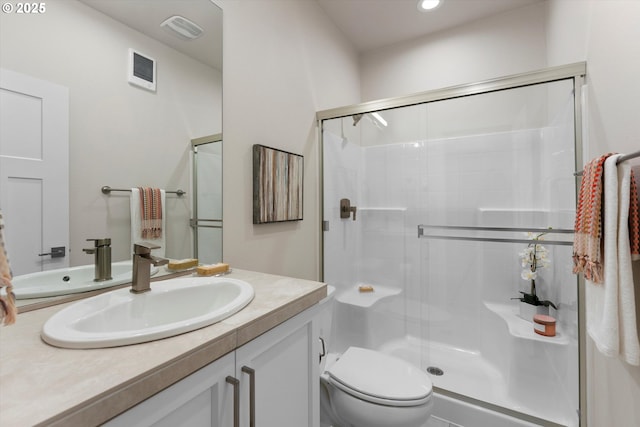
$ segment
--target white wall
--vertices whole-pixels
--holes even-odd
[[[360,102],[357,55],[316,3],[312,1],[275,0],[271,1],[244,1],[216,0],[224,12],[224,117],[224,193],[223,198],[224,220],[224,261],[235,267],[316,280],[320,274],[319,154],[315,122],[316,111]],[[260,144],[304,155],[304,193],[303,220],[294,222],[252,225],[252,144]]]
[[[401,96],[466,83],[479,81],[537,69],[545,67],[545,4],[535,4],[471,23],[467,25],[443,31],[427,37],[366,53],[361,59],[362,101]]]
[[[48,2],[46,14],[37,15],[1,14],[0,19],[0,66],[68,87],[70,96],[70,215],[71,265],[89,264],[94,261],[80,250],[91,245],[87,238],[112,238],[113,260],[122,260],[131,258],[129,201],[128,193],[114,193],[110,196],[103,195],[99,190],[104,184],[116,188],[147,186],[189,190],[190,182],[189,167],[190,139],[221,132],[221,73],[119,23],[77,1],[66,0]],[[167,257],[184,258],[192,253],[191,233],[188,223],[191,201],[189,195],[181,199],[171,195],[167,199]],[[127,52],[131,46],[158,60],[158,84],[156,94],[128,85],[126,78]]]
[[[609,151],[628,152],[640,150],[640,123],[637,118],[640,107],[640,82],[638,78],[640,71],[640,25],[640,2],[636,0],[599,1],[555,0],[549,3],[548,33],[549,41],[548,57],[550,66],[577,60],[587,60],[588,103],[587,124],[588,152],[584,153],[587,160]],[[601,356],[589,338],[588,343],[588,420],[590,426],[640,426],[640,367],[632,367],[617,359]],[[636,311],[640,314],[640,263],[635,262],[634,275],[636,295]]]

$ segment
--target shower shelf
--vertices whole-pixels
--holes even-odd
[[[360,283],[357,286],[351,287],[336,297],[336,300],[341,303],[362,307],[371,307],[379,301],[387,297],[394,296],[401,293],[400,289],[379,285],[373,285],[373,292],[361,292],[358,290]]]
[[[484,302],[485,307],[500,317],[506,322],[509,331],[512,336],[519,338],[542,342],[557,345],[568,345],[570,342],[569,337],[563,334],[562,330],[556,329],[556,336],[552,337],[545,337],[534,332],[534,323],[523,319],[518,314],[518,308],[512,304],[505,304]]]

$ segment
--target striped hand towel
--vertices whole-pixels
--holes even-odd
[[[573,251],[574,273],[584,273],[585,279],[600,284],[604,282],[603,243],[603,195],[604,189],[603,180],[605,160],[615,153],[608,153],[590,161],[584,168],[582,181],[579,193],[578,205],[576,210],[574,244]],[[640,210],[637,186],[633,170],[630,171],[630,197],[628,222],[629,226],[629,243],[632,260],[640,260]]]
[[[613,153],[608,153],[592,160],[584,167],[575,218],[573,256],[574,265],[573,272],[578,273],[582,272],[587,280],[597,283],[603,283],[603,260],[601,252],[603,195],[603,174],[605,160]]]
[[[141,222],[141,237],[144,239],[156,239],[162,237],[162,222],[163,208],[162,204],[161,191],[159,188],[139,187],[140,194]]]

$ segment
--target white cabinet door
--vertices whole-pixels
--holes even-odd
[[[233,427],[234,415],[233,386],[226,382],[226,376],[233,375],[235,368],[235,353],[230,353],[194,373],[111,420],[104,425],[110,427],[173,427],[177,426],[186,427]]]
[[[236,350],[236,375],[241,384],[241,398],[240,423],[242,427],[269,426],[286,427],[317,427],[319,423],[319,378],[317,325],[313,321],[313,307]],[[254,395],[252,400],[251,391],[251,371],[253,371]],[[253,425],[250,420],[252,404],[255,418]]]
[[[319,427],[319,361],[317,310],[317,306],[309,309],[187,377],[111,420],[104,425],[110,427],[234,427],[237,413],[239,425],[243,427]],[[238,380],[239,398],[234,400],[235,388],[226,378]],[[253,424],[250,419],[252,411],[255,416]]]

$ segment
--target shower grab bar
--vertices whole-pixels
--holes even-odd
[[[484,242],[517,243],[524,243],[529,244],[533,242],[533,240],[527,239],[518,239],[496,238],[486,238],[470,237],[456,236],[434,235],[423,235],[418,237],[433,239],[448,240],[480,241]],[[573,242],[569,241],[564,241],[542,240],[540,244],[544,243],[544,245],[556,245],[573,246]]]
[[[616,161],[616,165],[618,165],[623,162],[634,158],[640,157],[640,150],[635,152],[622,156]],[[574,173],[574,176],[580,176],[583,174],[583,170]]]
[[[112,191],[127,192],[131,192],[131,189],[122,189],[112,188],[109,186],[104,186],[102,187],[101,188],[101,193],[109,195]],[[180,189],[179,189],[175,191],[165,191],[165,193],[170,194],[177,194],[178,196],[182,196],[188,193]]]
[[[483,231],[512,232],[542,232],[550,234],[573,234],[575,230],[571,229],[536,228],[508,227],[492,227],[470,226],[459,226],[437,225],[429,225],[421,224],[417,227],[424,229],[428,228],[435,229],[451,229],[460,230]]]
[[[490,227],[456,226],[421,225],[418,225],[418,238],[424,238],[444,240],[454,240],[486,242],[511,243],[524,243],[528,244],[532,243],[533,239],[498,238],[480,237],[458,236],[437,235],[431,234],[425,234],[425,229],[444,229],[455,230],[478,231],[509,232],[537,232],[565,234],[573,234],[575,230],[565,229],[531,228]],[[572,246],[573,241],[547,240],[540,240],[541,244],[549,245]]]

